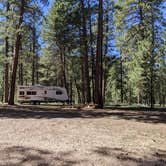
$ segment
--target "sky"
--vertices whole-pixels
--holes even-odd
[[[163,11],[165,19],[166,17],[166,9],[164,10]],[[165,1],[164,6],[166,8],[166,3]]]
[[[49,0],[49,5],[43,9],[45,14],[48,14],[49,10],[51,6],[54,1],[55,0]]]

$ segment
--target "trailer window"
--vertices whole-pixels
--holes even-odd
[[[20,87],[20,89],[25,89],[25,87]]]
[[[31,91],[27,91],[27,95],[31,95]]]
[[[27,91],[27,95],[36,95],[37,94],[36,91]]]
[[[58,90],[57,92],[56,90],[56,95],[62,95],[63,94],[62,91]]]
[[[24,91],[20,91],[19,94],[20,96],[24,95]]]
[[[37,94],[36,91],[32,91],[32,95],[36,95]]]

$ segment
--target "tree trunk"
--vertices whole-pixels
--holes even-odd
[[[84,105],[85,101],[85,85],[84,72],[84,64],[82,56],[80,59],[81,63],[80,61],[81,65],[81,81],[82,79],[81,86],[82,96],[81,100]]]
[[[122,56],[120,59],[120,85],[121,99],[121,103],[123,103],[123,95],[124,97],[123,88],[123,65]]]
[[[9,65],[8,61],[5,65],[4,78],[4,102],[7,103],[8,102],[9,90]],[[5,42],[5,48],[6,46],[5,51],[6,58],[8,58],[8,52],[9,46],[8,41],[8,37],[6,37]]]
[[[36,84],[39,84],[39,56],[37,54],[36,59]]]
[[[81,20],[82,24],[82,54],[84,58],[84,72],[85,88],[85,92],[86,96],[85,98],[87,103],[90,103],[91,101],[90,83],[89,72],[89,66],[88,61],[89,63],[88,52],[87,37],[86,21],[85,13],[84,0],[81,0],[82,17],[82,22]]]
[[[94,52],[93,43],[94,39],[92,29],[92,23],[91,16],[92,14],[90,5],[90,1],[88,1],[88,7],[90,12],[89,15],[89,23],[90,37],[90,46],[91,50],[90,48],[91,52],[91,77],[92,91],[92,100],[94,104],[95,102],[95,56]]]
[[[78,99],[78,103],[81,103],[81,97],[80,88],[76,80],[76,78],[74,78],[75,86],[77,91]]]
[[[19,68],[19,85],[23,85],[23,63],[20,63]]]
[[[83,103],[84,105],[85,101],[85,83],[84,74],[85,76],[84,71],[85,73],[84,68],[84,63],[83,59],[84,61],[82,54],[80,57],[81,71],[80,76],[81,74],[81,103]],[[80,40],[80,50],[82,47],[82,40]],[[80,31],[80,37],[81,35],[81,27],[80,29],[79,33]]]
[[[4,67],[4,102],[7,103],[8,102],[9,92],[9,64],[7,61]],[[8,36],[5,38],[5,55],[7,59],[8,57],[9,47]],[[7,4],[6,9],[7,13],[9,11],[9,7],[10,7],[8,2]],[[8,16],[7,19],[8,21]],[[8,62],[8,59],[7,60]]]
[[[162,97],[163,97],[163,107],[165,107],[166,99],[166,93],[164,93]]]
[[[73,90],[72,77],[70,80],[70,101],[72,105],[73,102]]]
[[[32,29],[32,35],[33,45],[33,49],[32,53],[33,51],[32,64],[32,85],[35,85],[35,79],[36,73],[35,75],[36,71],[36,30],[35,25]]]
[[[19,85],[23,85],[23,64],[22,61],[19,65]],[[22,54],[22,43],[20,47],[20,51]]]
[[[10,91],[8,104],[10,105],[14,105],[14,101],[15,89],[16,79],[17,73],[18,61],[20,48],[22,35],[21,34],[19,31],[17,31],[16,38],[14,53],[13,65],[12,72],[11,82],[10,87]],[[21,0],[20,14],[17,30],[20,30],[21,28],[21,26],[23,22],[24,9],[25,5],[25,0]]]
[[[2,79],[2,86],[1,84],[2,89],[2,93],[4,90],[4,85],[3,87],[4,81],[4,76],[2,77],[3,81]],[[5,101],[4,100],[4,94],[3,92],[1,95],[1,102]]]
[[[105,35],[106,33],[105,38],[104,49],[103,64],[104,64],[103,67],[103,74],[102,81],[103,79],[102,87],[103,85],[102,89],[102,92],[103,104],[105,103],[105,99],[106,83],[107,78],[106,67],[106,59],[108,51],[108,41],[109,25],[109,3],[108,1],[110,0],[107,0],[107,6],[105,18],[106,27],[105,28]]]
[[[66,79],[66,74],[65,65],[66,67],[65,60],[65,51],[63,47],[61,47],[60,59],[61,71],[60,73],[61,81],[60,85],[61,84],[60,86],[67,88]]]
[[[103,86],[102,83],[103,67],[102,60],[103,56],[102,58],[103,52],[102,54],[103,50],[103,0],[99,0],[99,8],[98,25],[98,29],[97,44],[97,48],[96,63],[96,67],[95,84],[95,104],[96,104],[98,108],[103,108],[103,101],[102,90]]]
[[[153,6],[151,6],[151,16],[152,32],[152,39],[151,54],[151,61],[150,66],[151,64],[150,69],[150,107],[153,108],[154,108],[155,101],[154,94],[154,73],[155,57],[155,51],[154,53],[155,45],[155,29],[154,25],[155,23],[153,10]]]

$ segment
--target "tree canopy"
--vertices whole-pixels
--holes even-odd
[[[125,0],[127,1],[119,0],[97,0],[58,0],[52,1],[50,8],[46,14],[45,12],[48,7],[49,1],[45,0],[5,0],[0,2],[0,29],[1,33],[0,38],[0,92],[1,100],[10,104],[14,104],[17,87],[19,85],[32,85],[39,84],[49,86],[58,86],[66,88],[71,101],[76,104],[94,103],[100,108],[106,105],[122,103],[123,104],[139,104],[152,107],[156,104],[165,106],[166,93],[166,19],[164,11],[166,4],[165,0]]]

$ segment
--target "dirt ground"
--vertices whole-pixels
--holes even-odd
[[[121,110],[112,109],[98,110],[80,110],[68,108],[49,107],[39,106],[16,106],[14,107],[0,106],[0,166],[75,166],[76,165],[87,166],[166,166],[166,112],[153,111]]]

